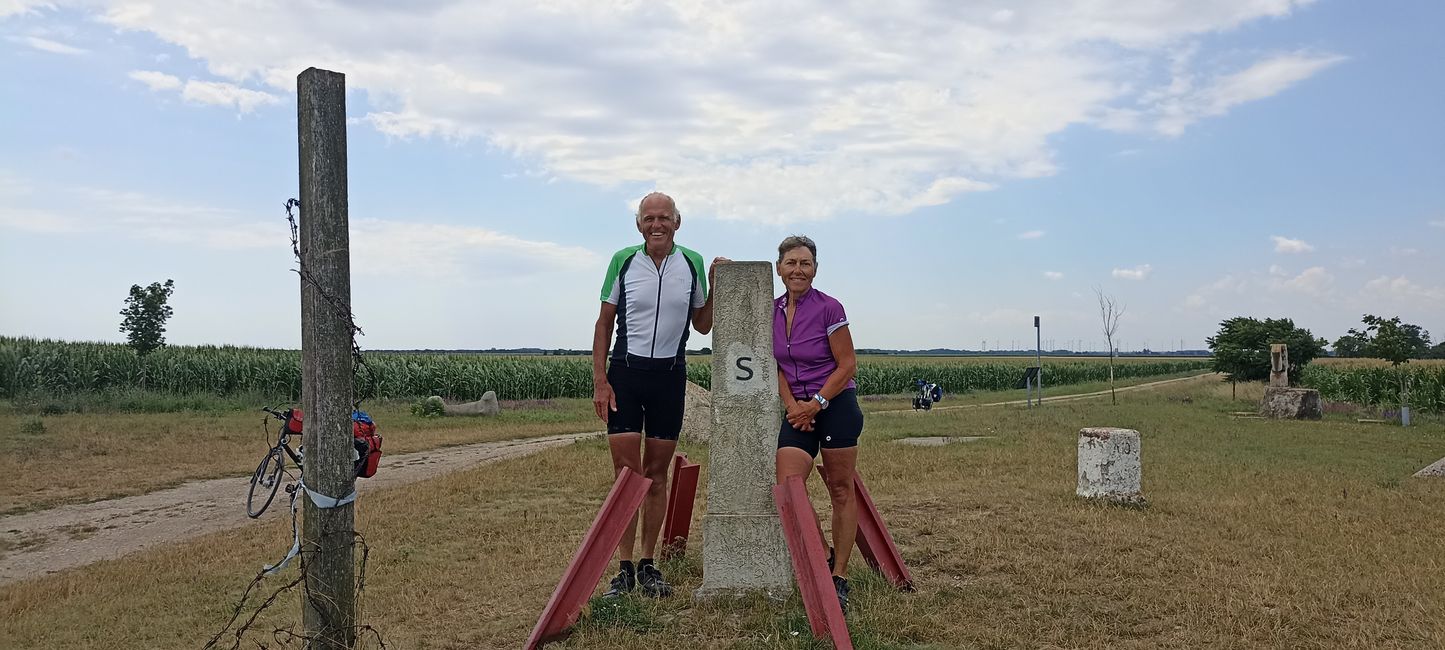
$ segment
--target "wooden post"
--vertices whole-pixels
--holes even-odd
[[[301,284],[304,435],[304,483],[312,491],[339,499],[351,494],[354,488],[351,423],[353,392],[352,329],[350,303],[345,87],[345,75],[311,67],[298,76],[297,87],[300,182],[300,222]],[[321,509],[309,498],[304,498],[302,548],[306,588],[302,595],[303,627],[309,647],[336,650],[352,647],[355,634],[354,516],[353,504]]]

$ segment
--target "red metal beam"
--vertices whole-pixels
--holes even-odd
[[[830,638],[836,650],[852,650],[853,646],[827,565],[826,550],[816,523],[816,514],[808,498],[802,476],[792,476],[782,484],[774,486],[773,491],[796,578],[813,635],[819,639]]]
[[[595,589],[620,542],[628,522],[637,512],[652,481],[632,471],[622,471],[619,475],[572,561],[543,611],[524,648],[534,650],[549,642],[562,638],[579,617],[581,610]]]
[[[685,553],[701,467],[696,463],[689,463],[685,454],[679,453],[674,456],[669,497],[663,529],[663,545],[661,557],[665,560]]]
[[[858,531],[855,539],[860,552],[868,565],[878,571],[901,591],[913,591],[914,587],[911,576],[889,531],[860,476],[855,469],[854,476],[854,493],[858,503]],[[817,465],[817,472],[826,480],[826,471],[822,465]]]

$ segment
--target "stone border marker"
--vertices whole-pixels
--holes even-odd
[[[702,520],[703,550],[703,583],[694,596],[700,600],[759,592],[783,599],[791,592],[791,563],[772,491],[775,478],[775,455],[781,419],[776,366],[772,352],[772,264],[765,262],[737,262],[716,266],[711,398],[714,428],[710,442],[706,513]]]
[[[1147,503],[1141,493],[1141,449],[1139,432],[1131,429],[1100,427],[1080,429],[1078,437],[1078,479],[1076,494],[1081,497],[1106,500],[1118,503],[1140,505]]]

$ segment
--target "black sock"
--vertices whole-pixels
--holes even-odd
[[[620,560],[620,570],[625,573],[630,575],[634,575],[636,571],[635,570],[632,561],[626,560]]]
[[[654,562],[653,558],[642,558],[637,565],[638,570],[640,570],[644,567],[649,566],[653,566]]]

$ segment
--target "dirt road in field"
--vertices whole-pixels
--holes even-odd
[[[1122,393],[1150,389],[1169,384],[1192,381],[1217,376],[1212,372],[1192,376],[1144,383],[1115,389],[1114,393]],[[933,406],[932,411],[966,409],[1027,404],[1028,400],[1014,400],[1010,401],[950,406]],[[1094,392],[1053,397],[1046,396],[1046,402],[1054,403],[1087,399],[1110,395],[1111,390],[1103,390]],[[911,408],[870,411],[868,415],[879,414],[916,413],[923,412]]]
[[[140,550],[246,525],[252,521],[245,513],[245,500],[250,476],[191,482],[174,488],[142,495],[70,506],[0,518],[0,581],[1,585],[121,556]],[[392,487],[438,476],[444,473],[531,454],[549,448],[567,445],[583,438],[601,436],[602,431],[473,444],[388,457],[377,476],[357,483],[361,492]],[[289,517],[287,496],[283,491],[260,519]]]

